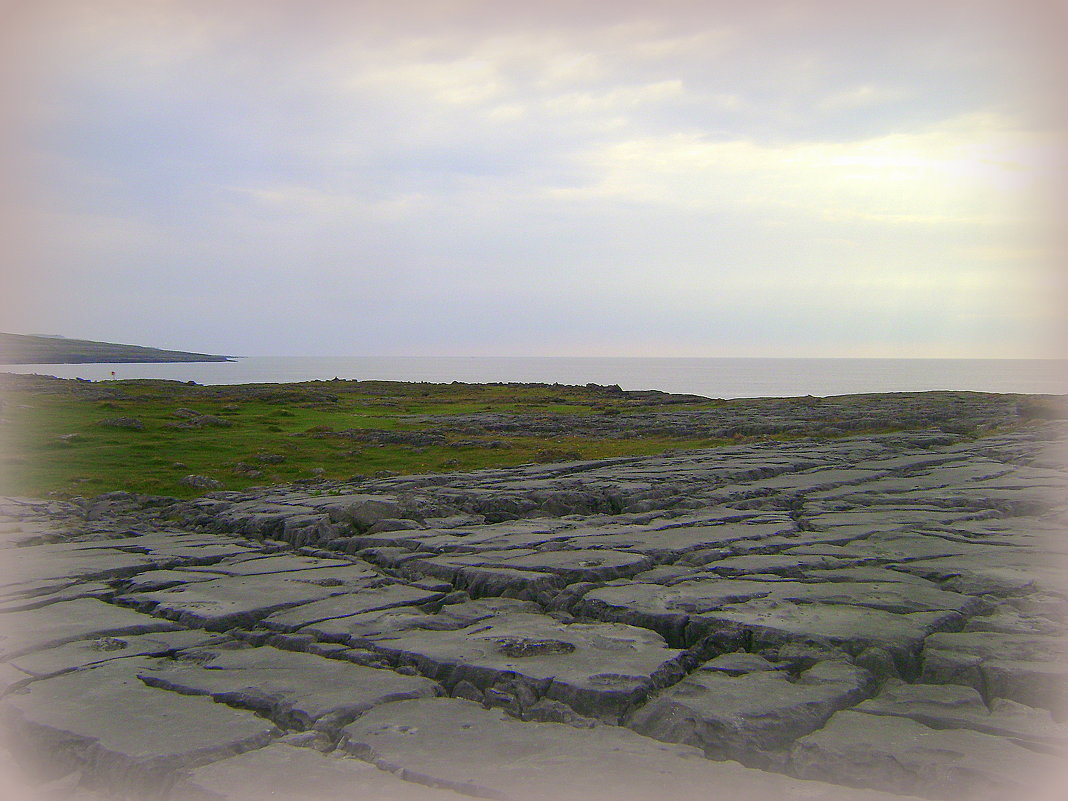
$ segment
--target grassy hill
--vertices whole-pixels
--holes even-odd
[[[167,350],[131,345],[55,337],[0,333],[0,364],[70,364],[93,363],[152,363],[175,362],[213,362],[232,361],[226,356]]]

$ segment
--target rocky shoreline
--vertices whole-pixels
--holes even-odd
[[[952,415],[932,430],[931,410],[908,421],[913,431],[739,445],[671,454],[347,482],[320,481],[182,500],[117,493],[76,501],[5,499],[0,606],[0,712],[5,734],[4,763],[33,799],[180,801],[275,797],[419,799],[884,799],[913,797],[950,801],[1049,798],[1068,753],[1066,432],[1049,421],[977,438],[953,433]],[[842,422],[821,399],[793,399],[791,408]],[[910,407],[890,394],[876,409],[900,424]]]

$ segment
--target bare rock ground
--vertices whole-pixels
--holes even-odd
[[[1064,430],[1050,423],[978,439],[929,431],[747,445],[651,457],[536,465],[478,472],[216,492],[193,502],[115,493],[84,501],[4,500],[0,547],[0,717],[12,798],[157,801],[281,798],[338,799],[705,799],[1056,799],[1068,752],[1068,538]]]

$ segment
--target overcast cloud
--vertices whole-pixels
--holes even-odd
[[[526,2],[466,0],[367,2],[123,1],[11,5],[8,34],[21,45],[10,63],[14,136],[5,159],[20,176],[9,185],[7,223],[22,245],[10,262],[4,329],[248,355],[1042,356],[1051,352],[1062,314],[1052,178],[1065,166],[1051,80],[1053,4],[1008,2]]]

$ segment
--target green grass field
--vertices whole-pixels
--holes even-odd
[[[408,417],[423,414],[435,422],[455,415],[490,412],[548,415],[627,414],[652,408],[602,388],[330,381],[280,385],[201,386],[154,380],[100,382],[96,383],[43,379],[16,382],[4,392],[1,492],[12,496],[90,496],[116,490],[189,497],[209,491],[178,482],[186,475],[208,476],[230,490],[317,478],[340,479],[393,472],[401,474],[469,470],[567,458],[596,458],[660,453],[673,448],[721,445],[723,440],[685,440],[657,437],[622,439],[541,438],[500,434],[449,437],[445,444],[419,445],[366,443],[339,433],[354,429],[418,432],[434,425]],[[108,427],[100,421],[133,417],[144,426],[139,429]],[[494,440],[495,447],[451,446],[454,441]]]

